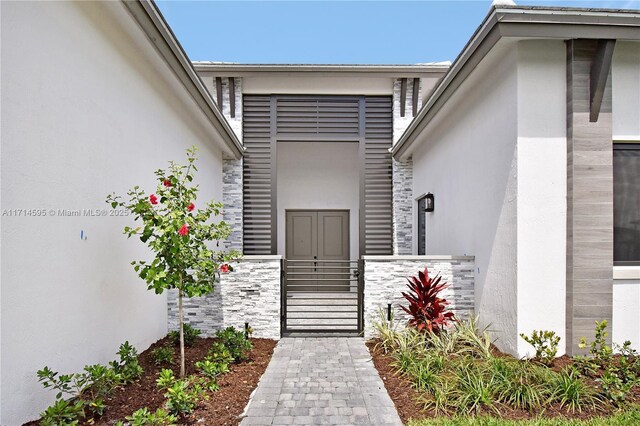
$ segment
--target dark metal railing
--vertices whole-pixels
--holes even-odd
[[[361,261],[339,260],[287,260],[283,262],[282,311],[283,315],[283,332],[360,332],[362,328],[362,292]]]

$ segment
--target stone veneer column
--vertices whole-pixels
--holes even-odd
[[[405,255],[413,253],[413,244],[412,240],[413,230],[413,164],[411,158],[403,161],[392,160],[393,200],[393,255]],[[416,110],[413,109],[414,78],[407,78],[406,89],[405,109],[404,118],[401,114],[401,97],[402,77],[394,80],[393,95],[393,145],[397,142],[411,122],[422,105],[421,92],[421,86],[418,90],[418,101]]]
[[[238,160],[226,158],[223,159],[223,202],[224,206],[223,213],[223,219],[231,228],[231,234],[224,244],[226,249],[235,249],[242,252],[243,248],[243,159]]]
[[[418,101],[416,111],[413,110],[413,92],[414,78],[407,78],[406,92],[405,109],[404,118],[401,114],[401,95],[402,79],[399,78],[394,81],[393,92],[393,145],[397,142],[405,130],[407,128],[422,105],[421,93],[422,89],[420,86],[418,90]]]
[[[413,167],[412,158],[405,161],[392,160],[393,200],[393,254],[400,255],[412,254],[413,250],[412,238],[413,210]]]
[[[598,48],[598,40],[569,40],[567,44],[567,237],[567,300],[566,309],[567,335],[566,350],[569,355],[582,351],[577,347],[581,337],[593,338],[595,321],[609,320],[609,337],[611,335],[613,272],[613,181],[612,158],[611,80],[609,76],[604,92],[600,114],[596,122],[590,122],[590,76],[592,64],[596,59]]]
[[[231,235],[224,245],[226,249],[243,250],[243,161],[224,157],[223,162],[223,220],[231,226]],[[234,84],[234,98],[235,102],[234,117],[231,117],[230,104],[230,77],[221,77],[222,106],[221,111],[238,138],[242,141],[242,120],[243,116],[242,91],[242,78],[235,77],[233,80]],[[214,99],[218,99],[216,76],[208,76],[203,78]]]
[[[221,77],[222,95],[222,106],[221,111],[232,129],[238,138],[242,141],[242,119],[243,115],[242,90],[242,78],[236,77],[234,79],[234,85],[235,91],[234,95],[235,103],[235,112],[234,117],[231,117],[230,112],[230,104],[229,81],[228,77]],[[207,77],[202,79],[206,82],[206,85],[211,92],[213,99],[216,100],[217,98],[216,77]]]

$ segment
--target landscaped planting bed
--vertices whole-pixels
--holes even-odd
[[[585,349],[586,356],[555,358],[560,340],[552,331],[539,330],[521,337],[532,346],[535,356],[530,359],[518,359],[499,351],[494,345],[486,329],[479,330],[475,320],[457,320],[447,306],[448,302],[437,295],[446,286],[438,277],[430,278],[426,270],[409,281],[409,291],[403,294],[409,304],[402,308],[411,316],[407,326],[401,329],[381,311],[379,320],[373,323],[378,337],[368,343],[374,362],[403,421],[413,426],[440,425],[578,425],[640,425],[640,358],[629,342],[612,347],[607,344],[607,321],[597,322],[594,341],[589,342],[583,339],[580,346]]]
[[[26,425],[118,425],[120,421],[125,425],[191,425],[195,424],[210,425],[237,425],[252,392],[256,387],[271,358],[276,342],[269,339],[249,338],[250,345],[242,341],[243,331],[226,332],[233,339],[196,337],[197,331],[187,326],[185,336],[186,345],[185,350],[186,380],[179,380],[180,350],[176,342],[176,336],[168,336],[155,343],[137,357],[138,363],[142,370],[139,377],[125,384],[121,379],[113,385],[106,395],[101,395],[100,400],[104,406],[102,416],[94,411],[88,400],[84,408],[85,417],[78,416],[78,423],[63,420],[61,416],[53,419],[45,418]],[[97,386],[91,384],[76,397],[67,399],[73,401],[93,399],[91,389]],[[154,419],[154,415],[159,408],[162,419]],[[149,412],[137,411],[145,408]]]
[[[548,366],[536,360],[516,359],[497,350],[486,336],[477,335],[486,351],[463,337],[448,350],[429,348],[423,337],[410,330],[397,333],[395,344],[387,338],[376,338],[367,343],[376,366],[403,422],[413,426],[444,425],[541,425],[640,425],[640,390],[636,376],[622,399],[613,400],[610,394],[621,391],[603,389],[603,377],[608,369],[599,369],[592,375],[583,370],[584,359],[575,360],[565,356],[556,359]],[[609,371],[615,370],[620,376],[620,356],[611,356]],[[638,371],[640,363],[635,356],[633,369]],[[619,383],[618,387],[626,388],[625,383]],[[447,343],[457,340],[453,336]],[[471,328],[462,326],[468,332]]]

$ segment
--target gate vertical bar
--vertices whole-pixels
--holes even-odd
[[[271,240],[271,254],[273,255],[277,254],[277,181],[277,98],[276,96],[271,96],[270,103],[270,191],[271,207],[270,218]]]
[[[361,257],[358,261],[358,297],[357,301],[358,305],[358,333],[361,334],[364,332],[364,265],[365,267],[364,259]]]
[[[281,281],[281,336],[282,337],[286,331],[287,317],[287,306],[286,302],[287,298],[286,277],[286,259],[282,258],[280,261],[281,269],[281,273],[280,277]]]

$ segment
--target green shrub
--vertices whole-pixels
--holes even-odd
[[[444,375],[440,377],[437,385],[431,394],[425,394],[422,399],[423,402],[426,409],[433,409],[436,414],[449,414],[456,409],[453,404],[453,395],[456,389],[457,383],[457,377],[454,375]]]
[[[579,356],[574,356],[573,362],[574,361],[573,365],[576,371],[580,374],[584,376],[591,377],[595,377],[600,369],[599,365],[593,358],[585,356]]]
[[[493,395],[493,390],[495,386],[495,381],[493,376],[484,372],[481,368],[473,364],[473,361],[470,360],[461,364],[457,371],[458,381],[457,389],[453,393],[458,411],[464,413],[477,412],[484,407],[493,407],[494,400]]]
[[[547,393],[542,383],[546,381],[551,376],[552,372],[546,372],[543,367],[516,360],[509,360],[502,358],[495,358],[490,360],[491,372],[495,378],[496,386],[495,388],[497,400],[512,407],[533,411],[541,407],[547,395]]]
[[[419,359],[416,353],[410,350],[397,350],[394,354],[394,360],[392,364],[398,371],[402,373],[407,374],[413,369],[414,364],[419,363]]]
[[[192,384],[198,386],[203,389],[205,389],[211,392],[216,392],[220,389],[216,378],[205,377],[192,375],[190,379]],[[207,396],[205,393],[204,397],[207,398]]]
[[[84,401],[77,401],[73,402],[61,399],[57,399],[56,402],[49,407],[41,414],[40,425],[43,426],[74,426],[78,424],[80,418],[84,418],[85,415],[84,411],[85,405]]]
[[[94,415],[101,416],[105,413],[104,412],[107,407],[102,398],[95,398],[97,399],[93,399],[86,401],[85,402],[85,407]]]
[[[162,369],[156,382],[158,389],[165,390],[171,386],[176,380],[173,371],[169,369]]]
[[[469,356],[487,359],[491,357],[491,346],[492,342],[488,333],[488,326],[481,330],[478,329],[477,323],[477,319],[471,318],[465,321],[457,321],[454,327],[446,332],[438,335],[432,334],[428,335],[427,344],[434,350],[443,355]]]
[[[622,346],[617,345],[617,349],[620,355],[618,362],[619,374],[624,382],[630,382],[640,380],[640,358],[636,350],[632,349],[630,341],[625,341]]]
[[[637,384],[637,380],[626,381],[621,378],[620,369],[613,367],[611,367],[606,370],[602,376],[596,379],[600,384],[602,391],[602,396],[608,401],[617,406],[623,405],[632,389]]]
[[[193,376],[185,379],[176,380],[171,370],[167,369],[163,369],[160,374],[157,383],[158,388],[167,392],[164,395],[166,399],[166,407],[169,412],[176,415],[191,413],[196,406],[200,398],[204,397],[204,390],[202,386],[202,382]]]
[[[563,407],[573,412],[580,411],[584,408],[594,408],[597,401],[594,393],[589,387],[580,377],[579,373],[575,369],[569,368],[562,372],[550,383],[551,395],[551,400],[558,402]]]
[[[52,371],[48,366],[46,366],[37,372],[38,381],[47,389],[57,390],[56,399],[59,399],[66,395],[73,398],[80,396],[83,390],[87,387],[89,376],[84,373],[71,374],[61,375],[57,372]]]
[[[137,351],[127,340],[122,344],[121,344],[117,353],[119,356],[119,361],[112,361],[110,364],[114,371],[121,375],[123,383],[130,383],[141,377],[143,370],[139,363]]]
[[[223,344],[228,350],[230,354],[236,362],[247,360],[250,352],[253,346],[250,340],[245,337],[244,332],[240,330],[236,330],[232,327],[228,327],[217,332],[216,336],[219,342]]]
[[[169,411],[170,412],[177,415],[191,413],[204,393],[204,391],[200,385],[190,383],[189,379],[187,378],[175,382],[172,386],[167,389],[167,393],[165,393],[166,402],[166,406]]]
[[[213,362],[228,364],[233,363],[234,359],[229,350],[225,345],[219,342],[214,342],[208,352],[207,359]]]
[[[229,368],[227,363],[220,362],[214,361],[207,357],[205,360],[196,362],[195,365],[202,374],[207,377],[211,379],[216,379],[219,375],[224,374],[229,372]]]
[[[589,343],[587,342],[586,338],[582,337],[580,342],[579,347],[583,349],[590,347],[590,353],[593,357],[594,361],[602,368],[606,368],[610,364],[613,353],[612,349],[606,342],[606,337],[609,335],[606,329],[608,322],[604,320],[600,322],[596,321],[596,328],[594,341]]]
[[[176,379],[171,369],[163,369],[160,373],[156,381],[158,389],[165,390],[166,407],[169,412],[175,415],[187,414],[193,411],[199,400],[205,396],[205,387],[212,387],[208,390],[217,390],[217,384],[215,382],[204,381],[194,376],[179,380]]]
[[[136,349],[127,342],[123,342],[118,351],[119,361],[111,361],[108,366],[98,364],[85,366],[83,372],[70,374],[59,374],[46,366],[37,372],[38,381],[47,389],[51,389],[57,391],[55,403],[42,414],[42,422],[47,425],[62,424],[73,424],[73,421],[66,417],[75,417],[75,421],[83,418],[88,414],[101,416],[106,408],[103,400],[119,386],[133,381],[141,376],[142,370],[139,364]]]
[[[177,421],[177,417],[167,412],[167,411],[159,407],[155,412],[151,412],[145,407],[136,411],[131,415],[125,418],[131,426],[174,426]]]
[[[90,393],[92,399],[100,397],[106,397],[114,390],[123,383],[122,375],[110,368],[96,363],[95,365],[85,366],[84,370],[87,374],[87,380],[88,386],[86,390]]]
[[[433,392],[438,384],[440,368],[435,367],[432,363],[427,360],[423,362],[418,362],[410,364],[410,365],[406,371],[406,373],[411,379],[413,383],[413,386],[419,390]]]
[[[155,348],[152,352],[152,356],[155,365],[169,365],[173,364],[174,360],[173,358],[174,352],[172,348],[167,346],[160,346],[162,347]]]
[[[184,344],[189,347],[192,347],[195,343],[198,337],[202,331],[194,327],[187,323],[184,323],[183,333],[184,335]],[[178,330],[169,332],[168,336],[175,346],[180,346],[180,334]]]
[[[376,349],[381,348],[385,353],[389,353],[392,349],[396,347],[396,339],[398,335],[397,326],[394,319],[394,314],[392,311],[390,321],[387,321],[387,317],[385,312],[382,308],[378,308],[378,318],[371,323],[374,330],[374,335],[381,340],[376,345]]]
[[[534,330],[530,337],[521,332],[520,336],[535,349],[535,359],[540,362],[546,365],[550,365],[556,357],[558,350],[558,345],[560,341],[560,337],[556,335],[554,331],[540,330]]]
[[[457,415],[449,418],[441,417],[418,420],[410,420],[406,426],[636,426],[640,424],[640,407],[635,406],[627,410],[618,412],[610,416],[604,417],[597,417],[586,420],[576,419],[566,419],[561,417],[547,418],[538,417],[528,420],[517,420],[505,419],[487,416]]]
[[[101,366],[86,366],[83,373],[60,375],[46,366],[37,372],[38,379],[46,389],[57,390],[56,402],[41,414],[41,420],[45,425],[68,424],[75,424],[73,422],[85,417],[88,411],[92,414],[101,415],[106,407],[98,394],[107,388],[106,381],[100,382],[103,376],[99,371]],[[94,384],[92,380],[92,372],[100,381]]]

